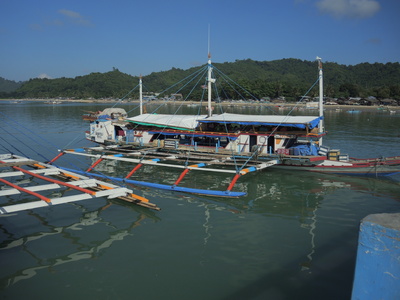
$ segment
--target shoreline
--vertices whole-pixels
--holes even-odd
[[[312,110],[310,111],[319,110],[316,108],[306,108],[306,103],[274,103],[252,102],[241,102],[238,101],[234,102],[222,102],[217,104],[223,106],[236,106],[245,107],[243,106],[254,107],[258,106],[273,107],[283,109],[296,106],[303,109]],[[49,99],[0,99],[0,103],[3,102],[12,102],[16,101],[21,102],[42,102],[55,101],[62,102],[58,105],[65,103],[75,103],[98,104],[114,104],[120,102],[116,100],[102,100],[80,99],[69,100]],[[379,110],[383,110],[400,111],[400,106],[376,106],[348,105],[341,105],[337,104],[335,105],[324,105],[324,109],[327,110],[341,109],[346,110],[357,110],[364,111]],[[143,103],[146,104],[158,104],[167,103],[175,105],[197,105],[201,104],[197,101],[170,101],[152,100],[154,101]],[[139,104],[139,100],[135,100],[131,101],[124,101],[120,104]],[[201,105],[205,107],[208,103],[203,101]],[[214,101],[213,104],[216,104]]]

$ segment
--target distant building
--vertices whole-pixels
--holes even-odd
[[[380,99],[380,103],[383,105],[392,106],[398,106],[398,104],[397,100],[391,99],[383,99],[381,101]]]

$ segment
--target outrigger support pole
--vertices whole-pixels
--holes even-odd
[[[36,197],[46,202],[47,203],[51,203],[51,199],[48,198],[44,196],[30,190],[23,188],[8,181],[0,178],[0,182],[2,182],[9,186],[22,192],[24,192],[31,195]]]
[[[62,151],[58,154],[58,155],[48,162],[48,164],[51,164],[58,159],[63,155],[66,153]]]
[[[242,175],[239,173],[237,173],[233,178],[226,191],[227,192],[231,192],[231,191],[239,178]]]
[[[187,174],[192,168],[198,168],[206,166],[206,164],[202,163],[198,163],[200,164],[191,165],[181,173],[179,177],[176,181],[173,186],[177,186]]]
[[[86,172],[89,172],[95,167],[102,161],[103,161],[103,159],[101,156],[99,159],[86,170]]]
[[[244,169],[243,169],[236,174],[235,175],[232,180],[227,189],[226,192],[227,193],[231,192],[231,191],[236,183],[240,176],[243,175],[248,174],[246,173],[257,171],[257,168],[253,167],[248,168]]]
[[[129,175],[126,175],[125,179],[127,179],[131,177],[137,170],[143,166],[143,163],[140,163],[134,167],[130,173],[127,174]],[[152,159],[148,161],[153,161],[157,162],[161,160],[159,159]]]
[[[45,177],[40,175],[21,168],[16,166],[13,166],[14,169],[20,171],[24,173],[43,180],[61,185],[73,189],[92,195],[94,195],[97,193],[96,192],[73,185],[66,182],[61,181]]]
[[[67,153],[66,151],[75,152],[82,152],[86,151],[82,148],[78,148],[74,149],[68,149],[64,150],[60,150],[59,149],[60,153],[50,161],[49,160],[48,164],[51,164],[58,159],[63,155]]]
[[[134,167],[130,173],[127,174],[125,178],[127,179],[131,177],[139,168],[143,166],[143,165],[144,164],[140,163]]]

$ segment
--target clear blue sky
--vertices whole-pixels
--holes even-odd
[[[183,0],[0,0],[0,77],[18,81],[40,76],[53,78],[82,76],[94,72],[108,72],[114,67],[125,73],[133,75],[147,75],[153,72],[169,70],[173,67],[185,69],[207,63],[208,27],[211,28],[210,48],[213,62],[228,62],[249,58],[254,60],[267,61],[285,58],[298,58],[304,60],[314,60],[317,55],[326,61],[349,65],[365,62],[400,62],[400,0],[205,0],[201,1]]]

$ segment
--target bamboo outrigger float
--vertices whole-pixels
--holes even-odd
[[[4,184],[0,192],[0,196],[10,196],[25,193],[41,200],[9,205],[0,207],[0,214],[6,214],[31,209],[43,207],[102,197],[106,197],[110,199],[116,198],[144,207],[156,210],[161,210],[156,205],[151,203],[146,198],[133,194],[132,190],[106,182],[84,176],[74,172],[63,170],[50,164],[43,163],[29,159],[24,157],[11,154],[2,154],[0,157],[0,168],[4,171],[0,173],[0,182]],[[26,187],[22,187],[12,180],[16,177],[27,176],[36,180],[41,183],[44,181],[46,184],[37,184]],[[71,195],[52,198],[39,192],[51,191],[62,191]],[[10,171],[5,170],[10,168]]]

